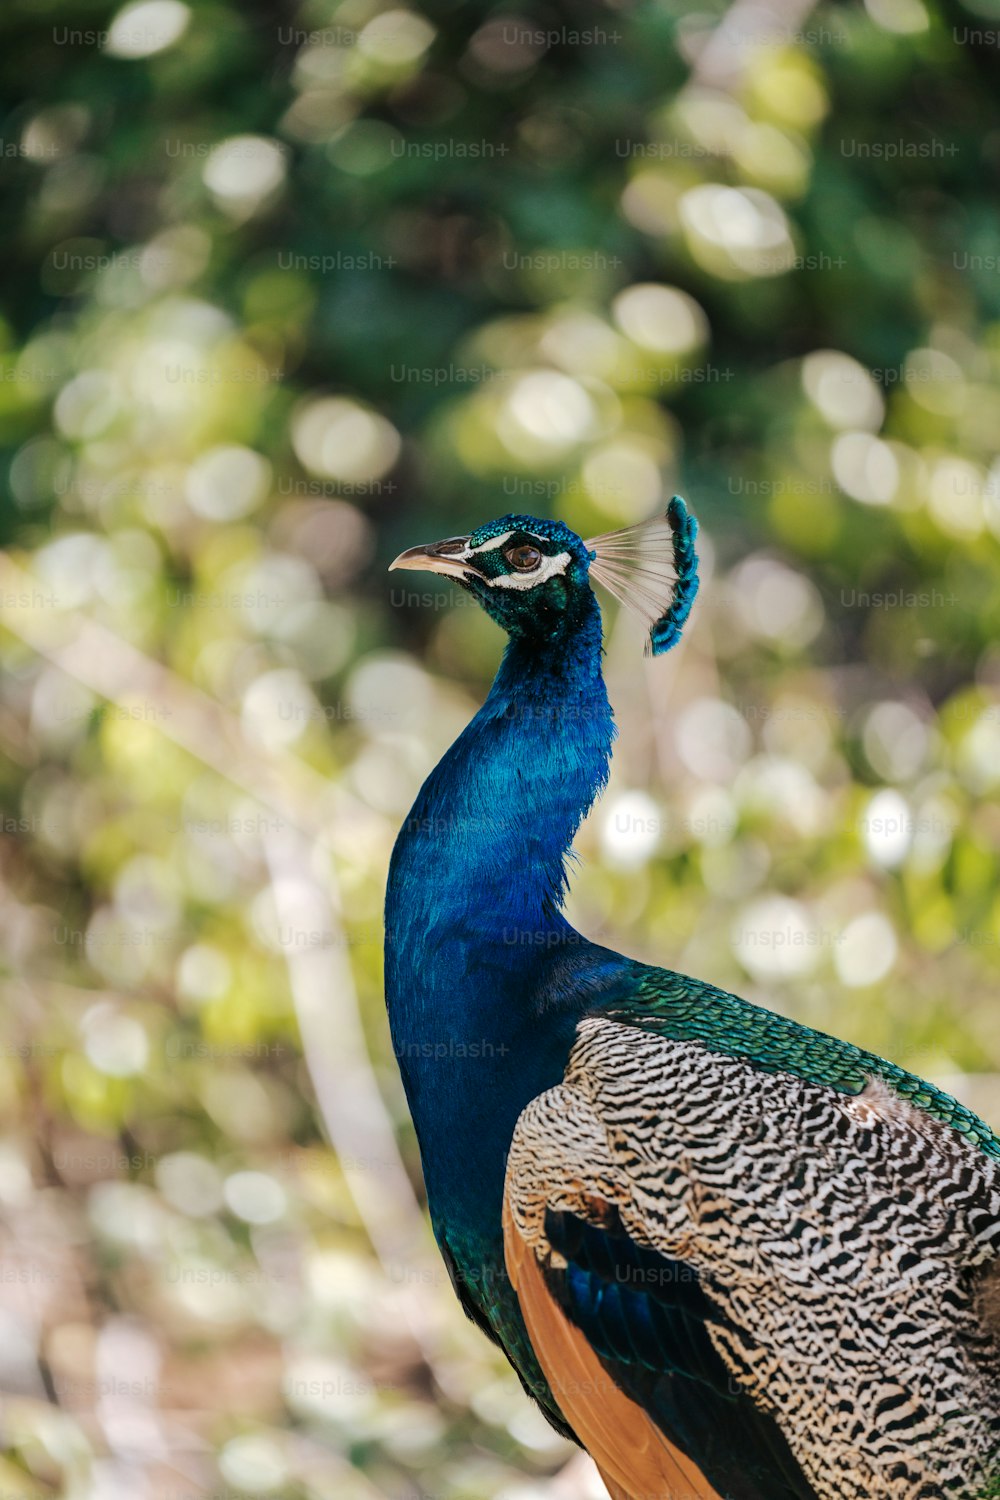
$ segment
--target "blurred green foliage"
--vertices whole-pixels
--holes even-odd
[[[570,1457],[460,1312],[399,1191],[397,1149],[419,1195],[419,1166],[381,1010],[381,896],[392,839],[418,785],[485,692],[501,643],[495,628],[442,580],[386,579],[394,552],[513,510],[559,515],[586,534],[645,518],[680,489],[702,520],[709,578],[678,659],[642,665],[640,628],[609,609],[608,679],[622,731],[611,790],[583,832],[571,915],[590,936],[728,986],[881,1051],[943,1083],[1000,1125],[1000,908],[995,885],[1000,832],[1000,199],[999,21],[986,11],[907,0],[787,9],[766,36],[745,6],[397,7],[369,0],[278,6],[150,0],[128,6],[11,0],[3,22],[0,655],[0,921],[5,939],[0,1068],[2,1495],[372,1497],[529,1500]],[[573,1493],[600,1492],[573,1470]]]

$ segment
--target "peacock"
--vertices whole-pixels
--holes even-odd
[[[607,782],[615,727],[602,673],[602,621],[594,581],[644,614],[653,655],[678,641],[698,591],[697,522],[678,496],[657,523],[585,540],[562,522],[514,514],[398,556],[392,567],[429,570],[456,580],[510,637],[487,700],[423,784],[392,853],[386,901],[386,991],[390,1030],[420,1148],[432,1227],[463,1309],[502,1350],[552,1425],[591,1453],[614,1500],[963,1500],[1000,1494],[1000,1138],[959,1102],[894,1064],[693,978],[644,964],[586,939],[564,916],[568,857],[576,830]]]

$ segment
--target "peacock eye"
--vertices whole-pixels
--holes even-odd
[[[513,568],[522,572],[530,571],[538,567],[543,556],[539,549],[530,545],[519,545],[505,551],[504,557]]]

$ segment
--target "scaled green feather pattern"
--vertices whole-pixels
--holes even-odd
[[[601,1008],[602,1016],[679,1041],[701,1042],[708,1050],[748,1061],[765,1073],[785,1073],[816,1084],[825,1084],[845,1094],[859,1095],[872,1075],[881,1078],[901,1097],[952,1128],[991,1157],[1000,1159],[1000,1139],[981,1118],[943,1091],[890,1062],[849,1043],[804,1026],[708,984],[654,968],[640,969],[638,987],[632,996]]]

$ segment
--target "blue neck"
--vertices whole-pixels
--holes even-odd
[[[511,640],[486,703],[427,779],[398,838],[391,863],[386,908],[386,990],[391,1030],[423,1156],[434,1221],[465,1221],[495,1212],[498,1235],[504,1159],[517,1115],[532,1096],[561,1078],[576,1022],[621,960],[581,938],[564,919],[565,859],[580,823],[607,780],[614,726],[601,671],[601,619],[596,601],[588,588],[571,635],[545,641]]]

